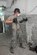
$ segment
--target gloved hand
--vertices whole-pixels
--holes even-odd
[[[23,17],[23,21],[28,21],[27,16],[25,20]]]

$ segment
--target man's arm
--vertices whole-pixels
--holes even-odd
[[[18,22],[20,22],[20,23],[28,21],[28,18],[27,17],[25,18],[22,17],[22,20]]]
[[[6,24],[12,24],[13,21],[11,17],[8,17],[5,21]]]

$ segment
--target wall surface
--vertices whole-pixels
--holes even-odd
[[[26,24],[26,28],[27,34],[27,41],[29,42],[33,42],[37,44],[37,15],[28,15],[28,20]]]
[[[4,1],[0,1],[0,6],[4,5],[5,6],[6,6],[6,2]]]
[[[15,8],[19,8],[21,11],[21,13],[28,14],[37,14],[37,0],[16,0],[16,1],[12,6],[12,7],[6,10],[6,14],[12,14]],[[8,1],[10,0],[4,0],[6,1],[2,0],[4,1],[0,1],[0,6],[3,5],[7,6],[5,7],[10,7],[12,2],[12,0]]]
[[[37,0],[27,0],[27,14],[37,14]]]
[[[22,14],[23,12],[25,15],[26,11],[25,12],[26,8],[25,10],[26,5],[25,7],[26,1],[24,0],[17,0],[12,6],[12,7],[5,12],[7,14],[5,15],[10,14],[10,16],[13,12],[15,8],[19,8]]]

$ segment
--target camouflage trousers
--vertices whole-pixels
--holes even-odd
[[[22,26],[23,28],[22,24],[17,24],[17,25],[14,23],[13,22],[12,29],[12,34],[11,45],[14,49],[15,48],[17,44],[23,43],[23,33]]]

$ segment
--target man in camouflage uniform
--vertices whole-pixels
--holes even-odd
[[[20,9],[19,8],[15,8],[14,13],[14,15],[9,17],[8,20],[12,21],[12,33],[13,35],[10,46],[10,52],[13,53],[15,52],[13,50],[17,42],[17,39],[19,41],[19,45],[22,49],[23,48],[22,41],[23,43],[22,39],[23,39],[22,35],[23,37],[23,30],[21,29],[26,29],[26,27],[27,26],[23,27],[23,24],[26,25],[26,23],[25,21],[25,24],[23,21],[25,20],[26,21],[28,19],[23,19],[23,17],[20,13]],[[25,35],[26,37],[26,32]],[[17,34],[18,34],[18,35],[17,36]],[[26,39],[25,38],[25,40],[26,40]],[[22,22],[23,22],[23,23],[22,23]]]

